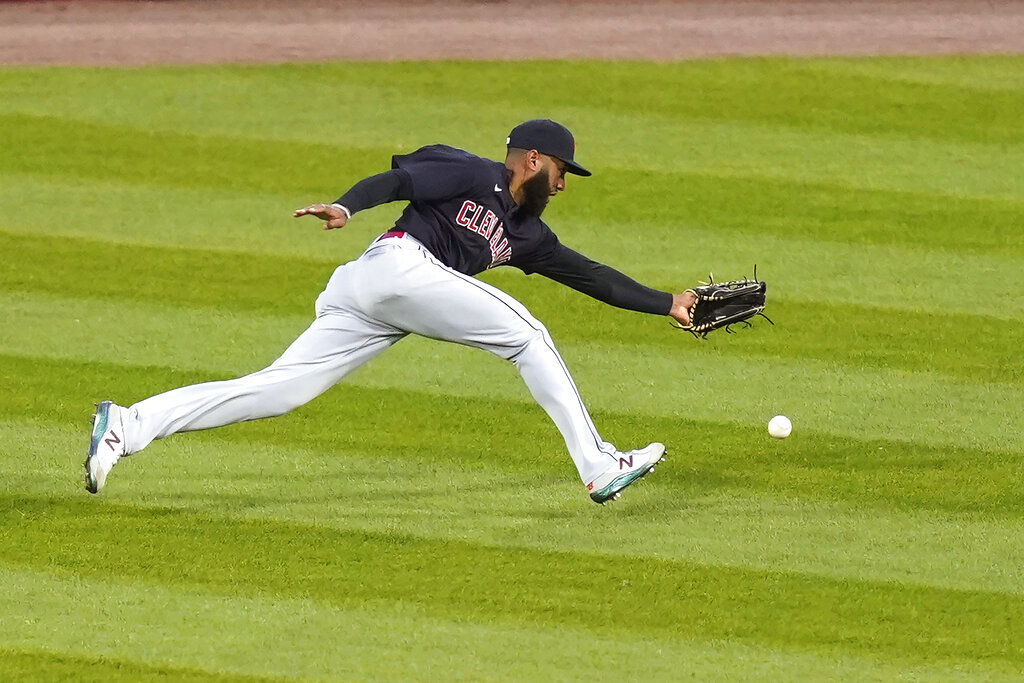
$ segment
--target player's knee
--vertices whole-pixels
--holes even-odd
[[[511,353],[507,360],[515,362],[516,358],[522,354],[534,348],[541,347],[546,347],[550,345],[549,336],[543,325],[538,324],[535,326],[524,326],[518,330],[513,343],[510,348]]]

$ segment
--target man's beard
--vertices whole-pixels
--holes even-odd
[[[523,200],[520,206],[520,211],[530,216],[539,218],[545,209],[550,199],[550,176],[547,168],[543,168],[532,177],[525,181],[522,186]]]

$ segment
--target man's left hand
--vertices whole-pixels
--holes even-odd
[[[688,327],[691,323],[689,310],[693,305],[696,300],[696,295],[693,291],[689,289],[680,294],[674,294],[672,305],[669,315],[677,321],[682,327]]]

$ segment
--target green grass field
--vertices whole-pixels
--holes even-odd
[[[357,64],[115,69],[5,69],[0,74],[0,447],[5,475],[0,492],[0,680],[404,680],[1015,681],[1024,676],[1024,296],[1024,57],[818,60],[754,59],[661,64],[596,62]],[[590,503],[556,431],[508,364],[475,350],[410,338],[310,404],[285,417],[168,438],[117,466],[101,496],[86,494],[80,476],[93,401],[110,398],[125,405],[182,384],[243,375],[270,363],[311,320],[313,302],[335,265],[355,256],[398,215],[399,206],[378,207],[335,234],[290,216],[299,205],[336,198],[356,180],[389,167],[390,155],[440,141],[499,158],[510,127],[541,115],[569,124],[593,179],[573,178],[545,216],[564,242],[651,285],[678,291],[713,272],[720,279],[757,273],[769,282],[769,324],[698,342],[659,318],[609,308],[542,278],[503,267],[482,277],[514,294],[548,325],[606,438],[627,449],[658,439],[669,445],[669,461],[610,507]],[[792,417],[795,433],[784,442],[768,438],[764,424],[778,412]]]

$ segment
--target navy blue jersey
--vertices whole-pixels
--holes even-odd
[[[441,262],[462,273],[473,275],[491,267],[505,264],[517,267],[528,273],[536,272],[536,265],[549,259],[559,245],[558,239],[545,223],[536,217],[524,215],[511,197],[505,165],[446,145],[431,145],[405,155],[397,155],[392,158],[392,168],[406,173],[411,184],[411,201],[395,224],[396,228],[410,234],[426,246]]]
[[[407,232],[418,240],[442,263],[466,275],[474,275],[488,268],[500,265],[515,266],[527,273],[538,273],[612,305],[647,313],[668,314],[674,299],[670,293],[645,287],[615,269],[594,261],[562,244],[544,222],[521,211],[510,194],[506,166],[445,145],[432,145],[392,159],[392,170],[361,180],[335,202],[353,213],[392,201],[406,200],[410,202],[395,224],[396,229]]]

